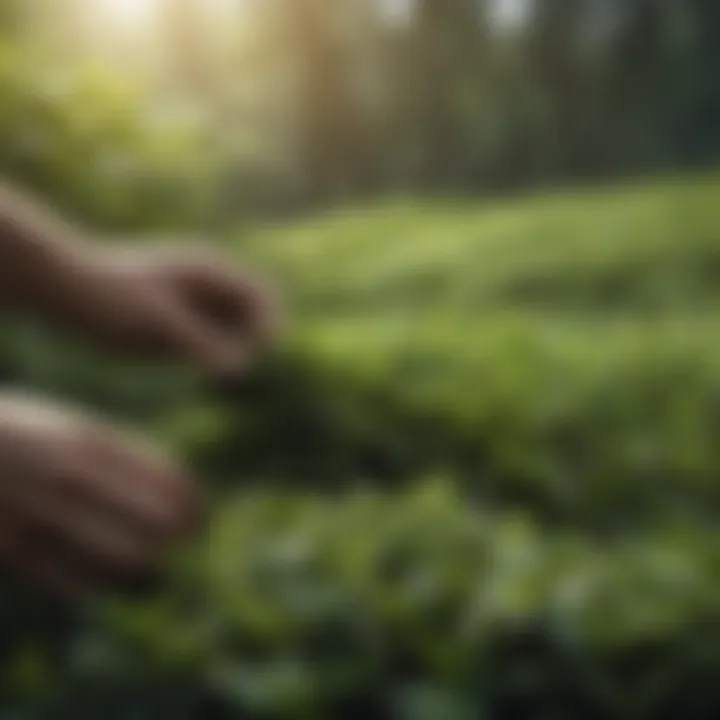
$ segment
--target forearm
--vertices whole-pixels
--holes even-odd
[[[77,240],[76,233],[51,213],[6,185],[0,183],[0,303],[3,307],[24,312],[39,312],[48,305],[61,290],[60,286],[72,277],[72,268],[81,252],[82,244]]]

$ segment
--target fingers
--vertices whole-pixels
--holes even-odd
[[[98,433],[92,444],[95,455],[93,459],[96,466],[103,469],[103,480],[92,483],[86,481],[86,491],[96,491],[94,486],[102,482],[102,500],[116,512],[132,517],[137,521],[172,539],[181,538],[191,535],[201,529],[204,518],[204,503],[198,486],[186,472],[161,454],[153,447],[133,438],[127,438],[118,433]]]
[[[279,327],[279,301],[268,285],[249,275],[231,269],[215,258],[197,257],[174,263],[168,270],[178,301],[178,310],[174,327],[178,338],[191,354],[191,359],[224,372],[242,372],[275,337]]]
[[[62,600],[74,600],[86,594],[92,587],[90,582],[72,562],[67,562],[57,551],[57,547],[50,543],[40,543],[28,524],[19,521],[17,517],[4,513],[0,517],[0,563],[4,571],[18,581],[31,586],[35,589]]]
[[[13,482],[2,483],[0,498],[0,563],[16,575],[57,594],[65,595],[110,585],[119,589],[155,577],[173,544],[199,530],[200,504],[197,490],[183,472],[151,448],[112,429],[88,430],[73,425],[69,417],[64,417],[64,441],[57,444],[57,432],[41,433],[32,444],[37,452],[14,457]]]
[[[219,325],[224,326],[229,330],[241,333],[249,340],[261,343],[268,343],[275,337],[279,323],[279,301],[269,284],[250,274],[231,269],[216,260],[187,267],[181,277],[190,293],[197,301],[198,309],[204,311],[207,317],[217,319]]]
[[[240,375],[274,339],[279,329],[279,300],[268,284],[245,272],[237,270],[205,250],[191,252],[172,250],[150,252],[145,249],[102,253],[83,266],[86,277],[68,286],[63,302],[58,305],[55,319],[74,331],[79,331],[106,349],[150,357],[173,357],[206,367],[224,374]]]
[[[138,542],[137,537],[129,533],[122,533],[118,525],[110,533],[107,526],[89,520],[94,516],[85,510],[74,514],[64,509],[42,517],[37,514],[23,518],[21,523],[14,517],[12,530],[4,531],[0,546],[0,565],[4,571],[19,581],[62,600],[78,600],[93,592],[108,591],[118,592],[151,589],[161,577],[163,554],[153,545]],[[0,521],[4,526],[8,526],[8,519],[5,515]]]
[[[250,364],[251,357],[247,347],[234,336],[217,327],[179,301],[165,313],[161,324],[155,329],[157,350],[167,356],[174,356],[195,365],[223,373],[243,374]]]

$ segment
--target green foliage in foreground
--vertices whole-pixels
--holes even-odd
[[[251,717],[340,717],[475,718],[480,708],[491,717],[534,716],[535,708],[566,717],[675,717],[682,708],[685,717],[703,717],[713,703],[712,684],[703,680],[720,672],[717,584],[712,581],[720,562],[720,546],[714,534],[675,529],[633,539],[595,538],[541,533],[525,515],[487,515],[467,504],[448,483],[424,482],[411,492],[397,496],[357,489],[342,499],[319,499],[296,493],[252,492],[218,514],[203,552],[179,572],[174,587],[150,604],[109,609],[113,635],[97,630],[108,625],[107,609],[78,635],[61,662],[72,681],[73,712],[91,714],[92,702],[158,702],[153,717],[160,717],[167,678],[185,678],[198,703],[214,699],[220,707],[249,712]],[[27,683],[39,681],[27,668],[33,649],[26,647],[24,657]],[[39,656],[34,656],[35,672],[43,672]]]
[[[281,278],[297,313],[290,347],[250,384],[218,387],[212,396],[192,376],[118,367],[13,330],[7,358],[14,379],[70,395],[135,421],[192,459],[212,483],[218,509],[206,544],[181,560],[167,587],[150,601],[89,610],[68,625],[47,609],[8,598],[7,622],[17,630],[5,686],[43,717],[155,717],[348,718],[707,718],[718,714],[720,665],[720,543],[715,527],[720,498],[720,388],[719,179],[709,176],[591,193],[488,204],[401,203],[254,234],[237,241],[237,250]]]

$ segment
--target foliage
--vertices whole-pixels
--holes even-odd
[[[8,42],[0,45],[0,166],[5,175],[58,204],[71,214],[105,230],[141,229],[145,231],[185,228],[197,221],[205,207],[211,168],[202,165],[200,129],[184,121],[160,116],[152,109],[143,110],[145,100],[141,88],[135,88],[107,69],[90,65],[81,67],[53,64],[36,51]]]
[[[155,0],[161,19],[119,31],[93,0],[67,0],[59,14],[56,0],[4,0],[24,22],[14,21],[37,46],[40,27],[52,38],[56,57],[118,58],[123,70],[139,76],[151,87],[151,106],[179,93],[211,119],[213,142],[220,143],[224,205],[229,212],[285,211],[392,191],[490,193],[688,166],[707,165],[718,157],[718,17],[714,0],[382,0],[277,0],[273,2],[209,3],[198,0]],[[520,8],[512,23],[497,18]],[[61,19],[49,32],[50,17]]]
[[[227,248],[276,276],[290,299],[293,338],[251,381],[212,383],[183,369],[128,366],[35,327],[3,323],[4,380],[80,401],[133,423],[186,457],[206,479],[214,510],[205,540],[181,553],[162,585],[143,598],[105,599],[71,611],[4,582],[0,596],[1,704],[19,718],[370,718],[706,718],[718,715],[720,550],[717,533],[720,408],[718,174],[705,174],[509,200],[388,200],[285,227],[259,228],[225,237]],[[167,1],[168,34],[184,54],[170,84],[189,83],[227,146],[251,146],[259,161],[228,151],[221,179],[207,136],[167,113],[166,97],[146,76],[131,86],[97,60],[70,64],[22,33],[26,5],[41,13],[57,0],[1,0],[0,163],[4,172],[101,230],[185,228],[208,217],[220,183],[234,211],[265,193],[306,205],[392,189],[478,192],[702,161],[718,152],[717,3],[711,0],[537,1],[534,20],[503,33],[490,19],[491,2],[419,0],[405,19],[379,21],[381,5],[362,1],[297,0],[268,3],[246,24],[245,73],[225,59],[224,78],[214,77],[194,2]]]
[[[719,546],[714,524],[717,512],[719,353],[717,339],[717,175],[711,174],[603,190],[488,203],[398,201],[282,228],[259,229],[230,241],[239,254],[278,276],[297,311],[290,347],[251,382],[210,387],[188,373],[123,367],[25,328],[13,331],[8,370],[16,380],[77,397],[136,422],[192,459],[210,481],[216,509],[205,543],[182,554],[163,587],[145,600],[109,601],[67,617],[42,602],[6,591],[7,693],[32,718],[111,717],[392,718],[560,717],[706,718],[717,713]]]
[[[716,648],[718,587],[712,580],[720,549],[714,534],[672,531],[620,540],[542,533],[523,515],[487,516],[468,505],[449,483],[421,481],[411,493],[395,496],[360,489],[336,500],[262,490],[248,494],[219,513],[205,549],[168,592],[150,604],[106,609],[84,626],[62,659],[75,712],[87,712],[88,697],[104,696],[103,715],[115,704],[155,708],[153,718],[162,716],[162,687],[187,677],[199,698],[215,697],[220,707],[253,717],[417,717],[413,708],[420,704],[429,717],[476,717],[480,708],[491,717],[531,716],[535,708],[569,717],[672,717],[682,707],[688,717],[702,717],[713,702],[713,686],[702,681],[720,670]],[[110,613],[114,633],[97,632]]]
[[[480,211],[465,203],[392,205],[356,216],[345,213],[288,230],[264,232],[243,242],[243,253],[277,274],[303,320],[292,358],[279,358],[251,388],[224,388],[226,438],[209,446],[206,453],[217,473],[239,461],[254,475],[284,476],[327,488],[362,475],[382,484],[407,482],[428,467],[453,471],[475,497],[503,504],[529,504],[548,518],[576,523],[635,523],[660,511],[712,516],[716,509],[718,350],[714,327],[717,315],[715,175],[596,193],[487,204]],[[233,397],[241,400],[240,411],[231,412]],[[280,437],[285,452],[275,452]]]
[[[506,3],[502,0],[389,0],[281,0],[244,13],[249,43],[238,42],[237,58],[218,72],[215,95],[220,133],[229,137],[249,132],[266,151],[262,159],[273,184],[263,188],[283,210],[291,200],[303,207],[392,190],[475,193],[571,183],[579,178],[596,178],[707,163],[717,157],[717,17],[712,0],[583,0],[532,0]],[[529,8],[511,28],[496,20],[499,5]],[[233,189],[248,211],[253,210],[253,183],[246,181]],[[405,20],[391,15],[391,6],[406,5]],[[196,45],[213,45],[198,31]],[[247,167],[234,168],[235,174],[247,175]],[[250,171],[256,182],[262,178],[253,166]],[[228,162],[243,166],[242,157]]]

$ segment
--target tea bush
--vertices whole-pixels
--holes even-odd
[[[234,717],[450,717],[507,716],[622,717],[704,717],[715,702],[712,678],[720,671],[717,629],[719,543],[715,533],[679,527],[625,538],[590,538],[571,533],[542,533],[526,514],[486,514],[466,502],[451,483],[428,479],[402,495],[357,488],[339,500],[257,489],[219,511],[204,549],[181,563],[171,585],[150,603],[109,607],[86,615],[60,656],[65,675],[57,701],[69,696],[73,717],[112,713],[117,702],[127,717],[149,703],[149,717],[162,717],[169,685],[195,694],[195,703],[215,703]],[[199,717],[186,707],[179,716]]]

